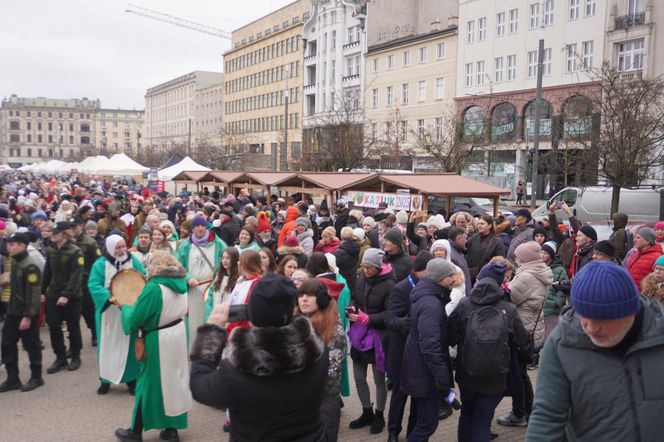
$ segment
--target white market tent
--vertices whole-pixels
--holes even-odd
[[[192,159],[188,156],[179,162],[174,165],[167,168],[163,169],[158,172],[158,176],[160,180],[169,181],[179,174],[184,171],[210,171],[212,170],[197,163]]]
[[[50,160],[44,163],[39,163],[33,166],[31,170],[36,171],[45,172],[49,172],[56,171],[66,163],[62,161],[58,160]]]
[[[123,153],[119,153],[112,156],[102,169],[98,170],[96,173],[100,175],[118,175],[133,176],[140,175],[145,172],[149,171],[149,168],[141,165]]]
[[[0,164],[0,170],[6,171],[13,170],[13,168],[7,164]]]
[[[109,162],[108,158],[102,155],[99,155],[94,157],[88,157],[81,162],[78,166],[79,171],[84,173],[95,174],[99,171],[104,169],[108,167]]]

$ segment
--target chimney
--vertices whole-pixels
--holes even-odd
[[[435,20],[430,23],[430,32],[436,32],[441,30],[441,22],[439,18],[436,18]]]
[[[457,26],[458,28],[458,17],[456,16],[450,16],[448,19],[448,28],[450,27]]]

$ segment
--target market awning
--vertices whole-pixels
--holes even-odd
[[[474,179],[451,173],[445,174],[384,174],[380,173],[379,178],[384,184],[384,191],[395,191],[398,189],[408,189],[412,192],[429,195],[448,196],[453,196],[484,197],[491,198],[495,196],[506,195],[511,193],[509,190],[477,181]]]

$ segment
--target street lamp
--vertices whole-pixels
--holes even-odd
[[[286,64],[285,69],[286,79],[284,91],[284,101],[285,105],[284,114],[284,143],[281,149],[280,158],[280,165],[279,170],[283,171],[287,170],[288,146],[288,135],[289,117],[288,109],[289,101],[289,95],[288,80],[290,73],[290,68],[289,64]]]

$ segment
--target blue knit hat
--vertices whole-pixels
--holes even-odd
[[[199,226],[203,226],[207,227],[208,225],[208,223],[206,219],[201,215],[196,215],[192,220],[192,228],[201,225]]]
[[[505,275],[507,268],[505,264],[501,263],[488,263],[482,267],[477,276],[478,283],[482,279],[491,278],[494,280],[500,285],[503,283]]]
[[[571,301],[577,313],[585,318],[597,320],[607,320],[623,318],[637,313],[640,308],[640,296],[639,291],[634,281],[626,269],[619,265],[611,262],[592,261],[583,267],[576,276],[573,281],[571,292]]]
[[[664,255],[662,255],[655,261],[654,266],[654,267],[659,266],[663,266],[664,268]]]

